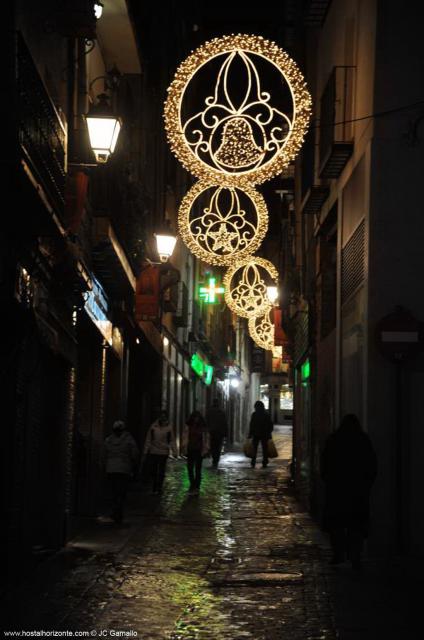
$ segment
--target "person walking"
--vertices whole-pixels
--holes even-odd
[[[267,444],[273,430],[273,424],[269,415],[265,410],[264,402],[260,401],[256,401],[254,405],[254,411],[252,414],[250,422],[248,438],[252,438],[253,454],[251,461],[251,467],[254,468],[256,464],[257,453],[259,442],[261,443],[262,451],[262,467],[265,468],[268,464],[268,459]]]
[[[161,493],[166,473],[166,466],[170,451],[176,454],[176,449],[172,427],[169,422],[167,412],[162,410],[158,418],[150,427],[146,437],[144,448],[144,455],[148,457],[148,467],[152,480],[152,487],[153,493]]]
[[[110,489],[112,504],[112,509],[111,518],[118,524],[122,523],[124,506],[129,481],[135,470],[139,461],[139,449],[133,437],[126,429],[123,421],[119,420],[114,422],[112,429],[112,434],[105,439],[103,451],[104,463]]]
[[[190,484],[189,492],[194,495],[198,495],[199,493],[202,475],[202,466],[203,458],[208,454],[210,447],[210,439],[205,420],[199,411],[193,411],[186,423],[183,430],[182,447],[184,452],[187,456],[187,468]]]
[[[228,429],[226,416],[223,410],[220,408],[218,399],[214,398],[210,407],[206,415],[206,422],[210,437],[210,446],[212,458],[212,467],[216,469],[218,466],[222,449],[223,441],[227,434]]]
[[[321,476],[326,486],[326,500],[324,514],[324,529],[328,531],[333,552],[331,564],[339,564],[348,558],[356,571],[361,568],[361,552],[364,539],[368,535],[369,517],[369,500],[371,489],[377,474],[377,464],[376,455],[368,435],[363,432],[357,416],[349,413],[343,418],[339,427],[326,441],[321,460]]]

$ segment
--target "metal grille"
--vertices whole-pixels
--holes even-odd
[[[297,366],[297,365],[307,351],[309,343],[309,314],[305,311],[299,311],[294,318],[294,365]]]
[[[36,171],[56,210],[59,214],[63,214],[65,193],[67,136],[66,131],[44,85],[22,36],[18,32],[17,37],[17,85],[19,104],[19,141],[32,166]]]
[[[365,276],[365,221],[363,220],[358,226],[345,246],[342,251],[342,304],[347,301],[349,297],[353,294],[362,283]]]
[[[316,27],[320,27],[324,21],[330,5],[332,0],[310,0],[305,3],[304,14],[304,22],[306,26]]]

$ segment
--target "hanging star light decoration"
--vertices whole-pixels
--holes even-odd
[[[203,182],[198,182],[191,188],[182,201],[178,215],[178,226],[180,235],[187,246],[196,256],[209,264],[220,265],[226,265],[233,264],[235,260],[241,259],[250,255],[258,249],[266,233],[268,225],[268,213],[264,199],[255,189],[246,186],[242,189],[230,186],[218,186]]]
[[[250,317],[248,322],[249,334],[256,344],[263,349],[272,351],[274,348],[274,341],[275,333],[274,324],[272,318],[272,309],[271,307],[264,316]]]
[[[244,183],[259,184],[277,174],[293,160],[300,148],[310,119],[311,99],[302,75],[294,61],[274,43],[258,36],[238,34],[217,38],[205,43],[190,55],[179,67],[169,88],[164,113],[165,125],[172,150],[188,171],[200,178],[207,178],[216,184],[239,185]],[[202,88],[212,74],[215,78],[197,111],[195,106]]]
[[[229,232],[225,223],[221,223],[217,232],[210,232],[209,235],[213,238],[214,242],[213,247],[212,246],[213,251],[217,251],[221,249],[226,253],[232,252],[233,242],[239,237],[238,233],[234,232]]]
[[[264,315],[272,306],[268,296],[267,287],[270,281],[274,284],[277,284],[278,272],[272,263],[262,258],[253,256],[242,260],[236,261],[227,271],[224,277],[223,283],[225,290],[225,300],[230,309],[239,316],[247,318]]]

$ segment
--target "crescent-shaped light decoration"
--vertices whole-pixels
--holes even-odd
[[[165,125],[169,142],[174,153],[188,171],[202,179],[207,179],[216,184],[239,185],[243,183],[258,184],[273,177],[292,162],[301,146],[308,126],[311,110],[311,98],[302,75],[294,61],[276,44],[259,36],[238,34],[220,37],[207,42],[194,51],[179,67],[169,88],[164,111]]]
[[[272,351],[274,348],[274,343],[275,331],[272,317],[272,307],[265,315],[256,317],[251,317],[248,322],[249,334],[256,344],[263,349]]]
[[[268,228],[268,211],[263,197],[253,188],[245,185],[244,188],[219,186],[203,182],[197,182],[183,198],[178,215],[179,232],[183,240],[192,253],[209,264],[218,265],[229,265],[252,254],[259,248]]]
[[[225,300],[229,308],[239,316],[248,318],[263,315],[272,307],[268,296],[267,287],[270,283],[277,284],[278,272],[272,263],[262,258],[252,256],[243,260],[236,261],[227,271],[224,277],[223,282],[225,290]]]

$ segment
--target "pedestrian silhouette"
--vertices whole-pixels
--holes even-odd
[[[368,435],[363,432],[358,418],[353,414],[348,414],[342,420],[338,429],[328,437],[321,459],[321,475],[326,487],[326,500],[324,514],[324,529],[328,531],[333,551],[332,564],[338,564],[347,558],[351,561],[353,569],[361,569],[361,554],[364,538],[368,536],[369,518],[369,500],[371,488],[376,476],[377,470],[376,456]]]
[[[193,411],[186,423],[183,430],[182,447],[183,451],[187,456],[187,467],[190,484],[190,493],[194,495],[198,495],[200,487],[202,475],[202,466],[203,458],[209,453],[210,445],[210,441],[206,423],[203,417],[199,411]]]
[[[260,401],[256,401],[254,405],[254,411],[251,417],[249,428],[248,438],[252,438],[253,454],[251,461],[251,467],[254,468],[256,463],[257,452],[259,443],[260,441],[262,448],[262,466],[265,468],[268,464],[268,457],[267,444],[273,430],[273,424],[269,415],[265,410],[264,402]]]
[[[223,441],[227,434],[228,429],[226,416],[223,410],[219,406],[219,400],[216,398],[212,400],[212,404],[206,415],[206,421],[210,436],[210,446],[212,458],[212,464],[213,468],[217,468],[219,463],[222,449]]]
[[[169,423],[168,416],[166,411],[161,411],[158,418],[150,427],[146,437],[143,454],[147,456],[148,462],[149,475],[151,476],[153,493],[160,493],[162,490],[166,472],[166,467],[170,449],[176,455],[176,449],[172,427]]]
[[[112,505],[112,510],[111,517],[117,524],[122,523],[124,506],[128,487],[129,480],[136,470],[139,460],[139,450],[135,441],[131,434],[126,430],[124,422],[119,420],[114,422],[112,434],[105,439],[103,451],[103,457],[111,495]]]

